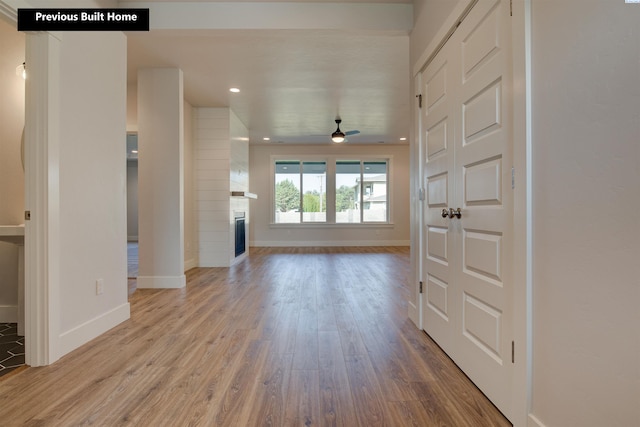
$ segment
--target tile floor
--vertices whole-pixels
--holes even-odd
[[[0,376],[4,375],[12,371],[25,364],[24,337],[17,335],[17,323],[0,323]]]

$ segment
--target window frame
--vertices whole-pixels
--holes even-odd
[[[393,155],[360,156],[356,155],[297,155],[270,155],[270,227],[275,228],[325,228],[329,227],[344,228],[390,227],[394,225],[393,220]],[[300,188],[300,222],[294,223],[276,223],[275,191],[276,171],[275,164],[279,161],[298,161],[300,165],[300,172],[302,180],[302,164],[306,162],[326,162],[326,222],[303,222],[303,194],[304,188]],[[336,164],[340,161],[360,161],[360,189],[359,194],[361,207],[360,212],[360,222],[355,223],[341,222],[336,222]],[[364,184],[364,166],[365,162],[386,162],[387,167],[386,196],[386,221],[364,221],[364,211],[362,207]]]

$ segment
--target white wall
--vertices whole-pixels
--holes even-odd
[[[179,68],[144,68],[138,70],[138,136],[139,190],[138,194],[139,230],[139,274],[137,280],[137,288],[179,288],[185,286],[184,263],[184,112],[183,73]]]
[[[184,196],[184,267],[185,271],[197,266],[197,238],[195,224],[195,211],[194,207],[195,199],[193,165],[193,141],[194,137],[193,126],[193,107],[185,100],[183,109],[184,115]]]
[[[252,246],[300,246],[317,245],[321,246],[350,245],[409,245],[409,145],[321,145],[309,146],[295,145],[255,144],[250,146],[249,154],[250,164],[250,185],[251,191],[258,194],[258,199],[251,202],[252,217],[250,232]],[[391,182],[393,226],[363,225],[348,227],[342,225],[331,227],[295,224],[290,226],[279,225],[275,227],[271,227],[271,188],[273,181],[271,174],[271,155],[277,155],[318,155],[393,156]]]
[[[121,33],[64,33],[60,44],[59,125],[60,138],[59,167],[60,250],[59,254],[60,356],[102,333],[128,317],[126,250],[126,162],[125,158],[126,110],[126,37]],[[104,294],[96,295],[96,279],[104,280]]]
[[[24,174],[21,164],[21,138],[24,121],[24,110],[25,100],[24,89],[25,81],[15,74],[15,68],[25,60],[25,35],[16,31],[15,26],[7,23],[0,19],[0,92],[2,99],[0,103],[0,225],[15,225],[23,223],[24,203]],[[0,242],[0,322],[15,322],[17,314],[18,292],[18,251],[16,245]]]
[[[546,426],[640,426],[640,278],[636,268],[640,255],[640,17],[640,6],[605,0],[592,1],[576,0],[551,1],[533,0],[533,70],[534,288],[533,414]]]

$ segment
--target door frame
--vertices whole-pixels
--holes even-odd
[[[514,426],[526,426],[531,407],[532,385],[532,202],[531,105],[531,0],[514,0],[512,4],[511,36],[512,40],[512,97],[514,190],[513,195],[513,282],[513,298],[515,354],[512,389],[513,393],[512,409]],[[425,244],[422,231],[424,226],[423,209],[424,200],[423,175],[419,160],[424,154],[422,149],[423,141],[418,103],[412,100],[414,125],[411,152],[412,163],[411,184],[413,188],[412,225],[412,254],[415,301],[409,301],[409,316],[420,329],[424,330],[422,314],[423,297],[420,293],[420,282],[423,276],[422,256]],[[419,96],[421,89],[421,73],[446,42],[458,24],[479,0],[461,0],[438,31],[429,45],[413,65],[412,74],[415,96]]]
[[[25,312],[25,363],[30,366],[43,366],[55,362],[59,357],[59,270],[59,184],[59,138],[57,117],[59,96],[58,82],[59,78],[61,33],[40,32],[26,33],[25,60],[30,70],[25,85],[25,210],[31,212],[30,220],[25,219],[25,292],[24,296]],[[17,9],[33,7],[23,0],[6,1],[0,0],[0,18],[17,26]]]

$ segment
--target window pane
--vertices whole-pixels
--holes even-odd
[[[326,162],[304,162],[302,166],[303,168],[303,188],[303,222],[326,222]]]
[[[300,223],[300,192],[301,188],[300,177],[300,161],[277,161],[275,164],[275,223]]]
[[[363,162],[363,200],[362,204],[363,214],[363,221],[368,222],[387,222],[387,187],[387,162],[384,161],[380,162]]]
[[[360,223],[359,199],[359,192],[360,170],[360,161],[336,161],[336,223]]]

